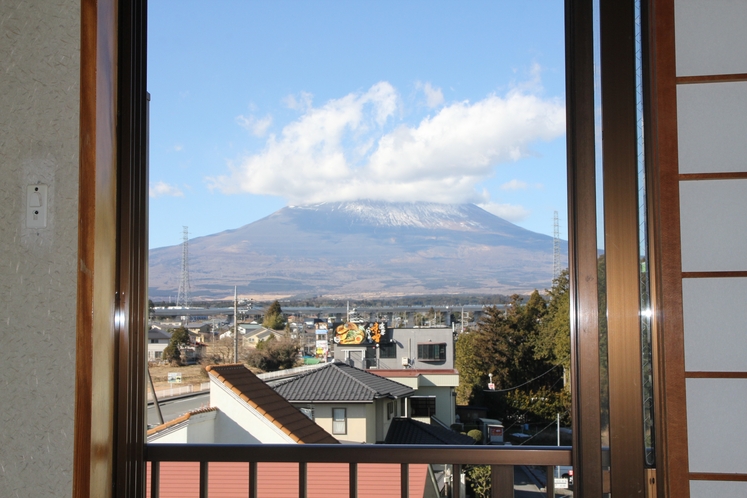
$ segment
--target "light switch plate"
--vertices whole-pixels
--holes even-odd
[[[46,228],[47,225],[48,201],[47,195],[48,189],[47,185],[38,184],[27,186],[26,207],[26,223],[28,228]]]

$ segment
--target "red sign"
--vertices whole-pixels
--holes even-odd
[[[489,432],[490,436],[502,436],[503,434],[503,427],[499,426],[489,426]]]

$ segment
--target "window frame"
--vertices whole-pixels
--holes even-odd
[[[425,362],[434,362],[445,361],[447,354],[446,349],[447,343],[417,343],[417,360]],[[422,353],[429,353],[420,355]],[[433,355],[429,354],[433,352]]]
[[[396,343],[387,343],[379,345],[379,359],[397,359],[397,347]],[[383,353],[386,351],[386,354]]]
[[[435,416],[437,407],[437,400],[436,396],[409,396],[410,410],[410,417],[417,417],[419,418]],[[416,408],[413,404],[413,401],[426,401],[425,406],[427,413],[426,415],[422,415],[416,414]]]
[[[77,312],[75,445],[73,488],[74,497],[96,496],[145,497],[145,382],[147,353],[145,337],[147,314],[147,209],[148,201],[146,56],[147,0],[95,0],[81,3],[81,92],[80,131],[79,260]],[[566,76],[569,237],[569,271],[571,290],[571,370],[574,464],[578,469],[574,490],[580,496],[600,496],[603,489],[600,408],[599,342],[597,301],[594,70],[594,17],[592,0],[566,0]],[[636,486],[643,483],[642,468],[630,460],[624,442],[620,454],[626,463],[616,468],[616,474]],[[606,48],[630,42],[627,30],[611,31],[605,42]],[[615,312],[633,312],[633,304],[620,297]],[[620,23],[611,15],[601,16],[603,31]],[[97,406],[109,407],[110,416],[100,420],[92,414]],[[614,268],[608,274],[608,286],[619,276]],[[607,132],[604,138],[611,147],[616,140]],[[645,24],[644,41],[654,31]],[[614,119],[614,108],[605,110],[608,119]],[[104,282],[93,296],[94,281]],[[642,14],[647,24],[649,3]],[[666,1],[653,1],[654,6],[668,5]],[[619,142],[614,145],[629,149],[630,144]],[[618,385],[625,372],[616,372]],[[94,275],[94,253],[98,264]],[[614,66],[602,63],[602,70]],[[614,346],[625,349],[625,342]],[[115,224],[108,221],[114,213]],[[643,82],[650,84],[648,73]]]
[[[332,435],[347,435],[347,412],[346,408],[342,407],[334,407],[331,409],[332,431]],[[338,420],[336,415],[338,411],[342,411],[342,419]],[[335,424],[342,424],[343,427],[341,431],[338,425]]]

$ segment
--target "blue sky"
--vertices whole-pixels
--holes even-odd
[[[151,94],[150,151],[150,247],[180,244],[183,224],[189,226],[190,238],[244,226],[287,205],[365,198],[405,201],[473,202],[529,230],[553,235],[553,210],[559,211],[562,237],[566,231],[563,2],[559,0],[423,1],[228,1],[150,0],[149,5],[148,89]]]

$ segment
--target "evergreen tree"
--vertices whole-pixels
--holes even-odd
[[[456,365],[460,372],[460,384],[457,390],[457,402],[461,404],[467,402],[488,407],[491,416],[509,421],[546,420],[554,418],[556,413],[564,413],[568,398],[562,391],[562,370],[538,349],[543,342],[550,311],[558,307],[560,303],[549,303],[535,290],[524,303],[521,296],[514,295],[505,310],[494,307],[485,308],[485,314],[474,329],[459,336],[456,346]],[[490,373],[497,392],[487,390]]]
[[[188,346],[191,344],[191,340],[189,336],[189,332],[183,327],[180,327],[173,330],[169,343],[163,352],[163,359],[177,365],[182,365],[182,347]]]
[[[276,299],[266,310],[262,326],[275,330],[282,330],[285,326],[285,322],[280,304]]]

